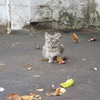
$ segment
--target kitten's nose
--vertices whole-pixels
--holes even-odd
[[[53,45],[50,46],[53,47]]]

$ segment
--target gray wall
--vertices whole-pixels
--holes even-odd
[[[6,0],[0,0],[0,23],[6,23]]]
[[[100,20],[100,0],[11,0],[11,28],[14,29],[22,29],[23,26],[29,24],[31,22],[36,22],[51,21],[56,21],[51,25],[56,28],[56,26],[66,25],[67,27],[72,28],[80,28],[85,27],[89,25],[99,26]],[[0,0],[0,23],[6,23],[6,18],[7,20],[6,13],[6,0]]]

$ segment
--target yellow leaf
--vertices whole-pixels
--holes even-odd
[[[43,58],[39,59],[42,61],[46,61],[47,60]]]
[[[41,39],[41,41],[45,41],[45,39]]]
[[[35,95],[36,98],[41,99],[43,98],[39,95]]]
[[[56,60],[59,64],[65,64],[66,62],[62,60],[62,59],[59,55]]]
[[[63,61],[62,60],[62,59],[59,55],[57,58],[57,62]]]
[[[28,100],[32,100],[33,98],[32,97],[28,95],[24,95],[23,97],[22,95],[22,99]]]

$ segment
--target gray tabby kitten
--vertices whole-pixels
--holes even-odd
[[[61,56],[62,51],[63,53],[64,48],[63,43],[62,45],[59,41],[59,37],[60,39],[61,35],[62,34],[58,33],[52,36],[46,32],[45,33],[45,45],[43,47],[43,52],[42,50],[43,56],[47,59],[49,59],[48,63],[49,62],[50,63],[54,62],[54,57],[59,56]]]

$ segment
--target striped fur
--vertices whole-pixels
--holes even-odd
[[[61,56],[61,55],[63,52],[64,48],[63,43],[62,45],[59,41],[59,37],[60,39],[61,34],[59,33],[52,36],[46,32],[45,33],[45,45],[43,47],[43,51],[42,52],[44,57],[50,61],[47,62],[51,63],[54,62],[54,57],[57,56]]]

